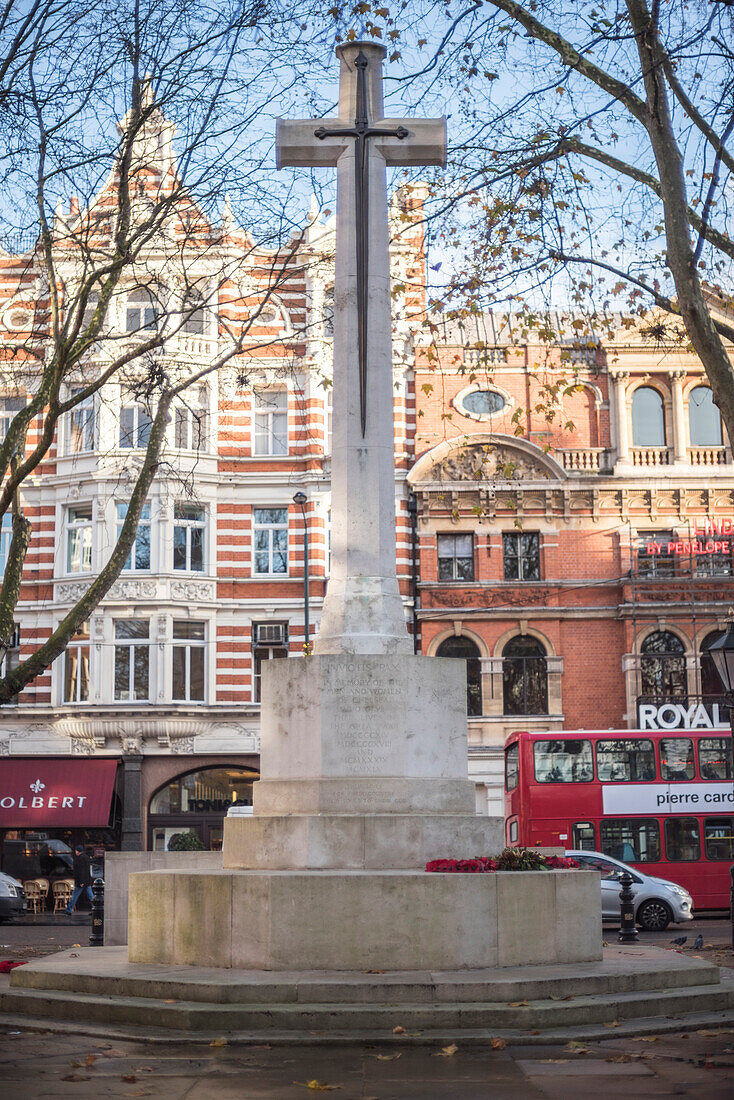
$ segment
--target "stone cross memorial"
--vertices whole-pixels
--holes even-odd
[[[395,482],[389,252],[386,182],[386,165],[445,165],[446,152],[446,120],[384,119],[381,75],[385,47],[371,42],[354,42],[336,47],[341,64],[338,119],[277,120],[277,166],[337,167],[333,402],[331,573],[314,653],[407,653],[412,651],[396,576],[395,533]]]
[[[277,121],[278,165],[337,167],[332,484],[332,568],[312,657],[266,662],[262,669],[261,778],[254,786],[254,814],[225,820],[222,871],[159,871],[133,875],[130,880],[129,960],[258,970],[330,971],[484,967],[523,961],[531,947],[535,906],[518,901],[518,876],[427,874],[427,859],[493,854],[503,846],[503,821],[476,815],[474,785],[467,776],[466,668],[463,661],[414,655],[396,575],[394,439],[386,164],[444,164],[446,140],[445,120],[384,119],[382,95],[383,46],[370,42],[351,42],[337,47],[341,70],[338,119]],[[548,963],[557,955],[598,957],[599,943],[588,946],[559,904],[551,882],[540,899],[549,932],[536,952]],[[598,911],[598,885],[595,879],[587,889]]]

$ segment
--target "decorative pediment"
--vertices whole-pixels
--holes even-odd
[[[565,480],[566,474],[557,462],[533,443],[496,434],[486,434],[460,437],[440,444],[418,460],[409,476],[410,484],[472,482],[504,483],[516,481]]]

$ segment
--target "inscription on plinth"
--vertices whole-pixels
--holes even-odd
[[[263,780],[349,779],[376,777],[453,778],[466,780],[466,729],[464,671],[459,662],[439,658],[366,656],[357,660],[348,655],[324,655],[301,660],[269,662],[263,668],[262,742]]]

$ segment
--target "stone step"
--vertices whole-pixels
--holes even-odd
[[[719,969],[705,961],[655,949],[635,948],[633,954],[617,948],[607,952],[602,963],[567,965],[559,975],[559,966],[514,967],[470,972],[393,972],[382,974],[344,972],[337,974],[246,971],[196,967],[186,968],[128,964],[125,948],[84,949],[56,954],[13,971],[12,987],[78,993],[230,1005],[239,1004],[433,1004],[556,1000],[565,996],[613,996],[623,993],[715,985],[719,982]]]
[[[590,996],[576,996],[570,1001],[535,1000],[525,1006],[493,1002],[334,1004],[213,1004],[188,1000],[170,1004],[163,999],[41,990],[13,987],[0,992],[0,1012],[11,1015],[84,1024],[129,1025],[177,1031],[209,1032],[213,1035],[241,1032],[268,1034],[272,1031],[305,1033],[359,1032],[363,1036],[389,1036],[396,1025],[411,1031],[486,1029],[514,1032],[544,1031],[651,1018],[672,1017],[683,1018],[688,1014],[710,1014],[734,1009],[734,983],[722,983],[667,990],[652,990]]]

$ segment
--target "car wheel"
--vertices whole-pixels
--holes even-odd
[[[659,899],[651,899],[643,903],[637,911],[636,922],[646,931],[662,931],[666,929],[672,920],[672,914],[667,904]]]

